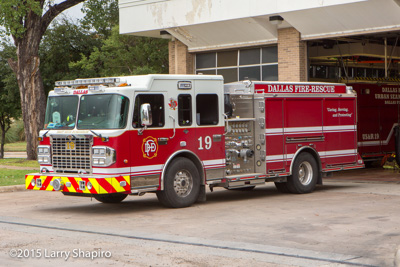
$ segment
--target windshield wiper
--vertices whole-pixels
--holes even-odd
[[[45,138],[47,134],[50,130],[47,130],[43,135],[42,137]]]
[[[104,142],[108,142],[109,140],[109,138],[108,137],[104,137],[100,134],[93,132],[95,131],[90,130],[90,132],[94,134],[96,136],[100,138],[102,138],[100,139]]]

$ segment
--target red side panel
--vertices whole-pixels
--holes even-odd
[[[328,165],[347,164],[351,164],[357,161],[357,155],[356,116],[356,103],[354,98],[326,98],[324,102],[324,125],[323,129],[325,140],[325,159],[325,163]]]
[[[267,150],[266,165],[267,171],[277,171],[281,170],[285,168],[284,160],[284,145],[285,143],[283,133],[284,130],[283,103],[284,102],[282,98],[266,98],[265,103],[266,119],[266,142]]]
[[[312,150],[319,155],[321,162],[323,171],[337,170],[343,167],[347,168],[352,166],[361,167],[362,164],[357,163],[357,153],[356,102],[355,97],[351,97],[347,96],[343,97],[338,96],[322,97],[291,97],[286,94],[281,97],[266,97],[266,154],[267,173],[272,171],[276,172],[284,170],[288,173],[293,160],[304,149]]]
[[[285,101],[285,132],[284,137],[286,142],[285,146],[285,150],[288,159],[287,166],[289,168],[291,162],[297,151],[305,146],[311,147],[319,152],[325,151],[325,143],[323,140],[323,98],[287,98]]]

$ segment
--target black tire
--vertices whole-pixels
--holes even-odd
[[[287,182],[275,182],[275,185],[279,192],[280,191],[282,193],[288,193],[290,192],[287,186]]]
[[[161,204],[167,207],[174,208],[181,208],[190,206],[195,203],[198,197],[200,190],[200,176],[196,167],[192,161],[186,158],[180,157],[173,160],[166,171],[164,181],[164,191],[157,191],[157,197]]]
[[[315,158],[310,154],[305,152],[302,153],[295,159],[292,171],[292,175],[288,177],[287,186],[289,192],[294,193],[300,194],[307,193],[311,193],[315,188],[318,178],[318,169],[317,164]]]
[[[98,201],[104,203],[119,203],[123,201],[127,196],[127,194],[115,193],[111,194],[104,194],[98,195],[96,194],[92,196]]]

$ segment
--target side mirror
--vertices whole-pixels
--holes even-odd
[[[140,110],[141,125],[146,127],[152,125],[152,117],[151,108],[150,104],[146,103],[145,103],[141,105]]]

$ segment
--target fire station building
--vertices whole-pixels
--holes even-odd
[[[174,74],[191,74],[198,73],[223,75],[226,83],[246,79],[269,81],[322,81],[331,82],[378,81],[399,82],[400,39],[400,0],[242,0],[238,1],[226,0],[119,0],[120,18],[120,33],[125,34],[169,39],[169,73]]]

